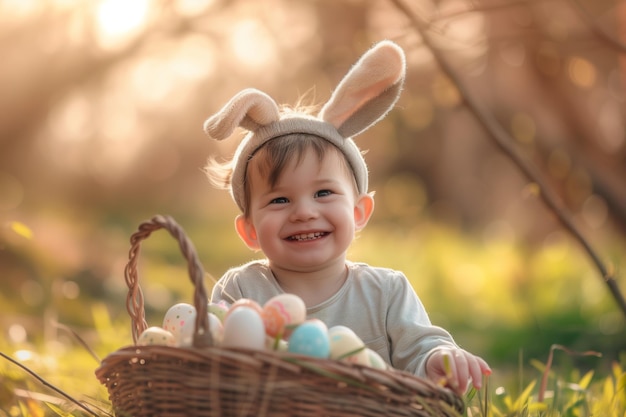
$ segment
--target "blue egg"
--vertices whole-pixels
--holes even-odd
[[[326,327],[318,322],[310,321],[312,322],[304,322],[295,329],[289,338],[288,347],[289,352],[321,358],[327,358],[330,354],[330,345],[328,333]]]

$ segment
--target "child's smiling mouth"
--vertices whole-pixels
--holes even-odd
[[[304,233],[293,235],[288,237],[287,240],[292,241],[306,241],[315,240],[325,236],[329,233],[325,232],[312,232],[310,233]]]

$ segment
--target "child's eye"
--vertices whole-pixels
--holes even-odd
[[[316,197],[323,197],[328,196],[333,194],[334,193],[330,190],[321,190],[316,193]]]
[[[279,198],[275,198],[270,201],[270,204],[284,204],[288,203],[289,200],[285,197],[277,197]]]

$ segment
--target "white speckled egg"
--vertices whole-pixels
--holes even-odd
[[[225,319],[222,346],[227,347],[237,347],[261,350],[264,349],[266,336],[262,318],[255,309],[246,306],[242,306],[228,313]]]
[[[288,347],[289,352],[321,358],[328,358],[330,354],[330,345],[328,331],[325,325],[319,321],[305,321],[294,330],[289,338]]]
[[[175,338],[173,334],[166,330],[159,327],[154,326],[150,327],[143,331],[137,340],[137,345],[142,346],[154,345],[175,346],[176,344]]]
[[[286,327],[296,325],[304,322],[306,318],[306,306],[302,299],[296,295],[292,294],[279,294],[268,300],[263,306],[262,316],[267,334],[272,337],[281,336],[285,334]]]
[[[361,364],[369,366],[370,362],[369,357],[364,343],[349,327],[337,325],[329,329],[330,351],[330,357],[333,359],[340,359],[348,362]]]
[[[166,312],[163,323],[163,328],[173,334],[178,346],[192,346],[193,336],[195,328],[196,310],[194,306],[186,303],[180,303],[173,306]]]

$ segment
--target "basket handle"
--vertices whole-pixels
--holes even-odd
[[[127,310],[131,318],[131,327],[133,339],[135,345],[141,333],[149,326],[145,319],[144,296],[138,282],[137,264],[141,241],[149,237],[151,233],[160,229],[165,229],[178,241],[180,249],[188,264],[188,273],[194,287],[194,305],[197,311],[193,340],[193,346],[198,348],[207,347],[213,345],[211,334],[209,330],[208,309],[208,299],[203,279],[204,271],[193,244],[186,235],[181,226],[177,224],[175,220],[169,216],[156,215],[151,219],[140,224],[137,231],[130,238],[131,245],[128,262],[125,268],[125,279],[129,290],[126,302]]]

